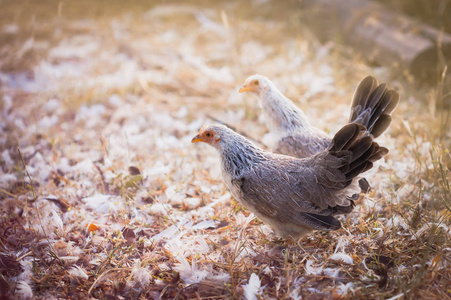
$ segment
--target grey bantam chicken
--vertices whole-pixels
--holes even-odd
[[[353,201],[347,196],[355,194],[355,188],[350,185],[355,177],[371,168],[374,162],[378,160],[388,153],[387,149],[374,142],[371,136],[365,136],[366,128],[361,125],[351,123],[342,128],[329,143],[326,149],[310,157],[301,159],[264,151],[242,136],[225,126],[221,125],[212,125],[204,126],[191,142],[205,142],[217,149],[221,157],[222,173],[223,180],[234,196],[245,207],[253,212],[262,220],[273,228],[280,237],[296,240],[315,230],[336,230],[341,228],[341,223],[333,216],[351,212],[354,206]]]
[[[300,158],[309,157],[327,148],[331,140],[327,133],[311,125],[302,110],[294,104],[291,100],[284,96],[271,80],[264,76],[256,74],[248,77],[239,92],[251,92],[258,98],[269,130],[269,145],[273,152],[279,153]],[[375,138],[379,136],[387,129],[391,122],[391,114],[397,105],[400,97],[397,92],[387,88],[386,84],[379,84],[374,77],[368,76],[360,82],[354,93],[351,104],[351,111],[349,122],[360,124],[366,127],[370,135]],[[364,193],[369,189],[369,184],[363,179],[359,183]]]

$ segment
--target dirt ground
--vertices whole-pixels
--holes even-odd
[[[451,299],[451,217],[449,108],[443,106],[449,96],[439,78],[435,86],[419,86],[409,74],[366,64],[363,56],[332,42],[321,45],[302,23],[302,13],[294,1],[283,2],[257,0],[252,2],[236,1],[212,2],[206,1],[162,2],[84,1],[8,1],[0,3],[0,295],[2,299],[100,298],[105,299],[321,299],[325,298],[426,299]],[[371,193],[361,197],[352,213],[342,218],[343,228],[334,232],[318,232],[293,244],[278,239],[270,228],[235,201],[221,180],[219,158],[215,150],[207,145],[191,144],[191,139],[203,125],[222,120],[264,147],[263,138],[267,132],[257,100],[237,91],[246,78],[255,73],[266,75],[305,112],[311,122],[332,135],[347,122],[351,97],[359,81],[370,74],[400,92],[401,99],[390,128],[377,142],[390,150],[390,154],[365,175],[373,187]]]

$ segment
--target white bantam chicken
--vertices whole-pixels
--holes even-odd
[[[358,192],[350,184],[355,177],[371,168],[374,162],[378,160],[388,153],[387,149],[374,142],[372,137],[365,134],[366,128],[360,124],[350,123],[338,131],[325,149],[314,155],[301,159],[264,151],[242,136],[225,126],[221,125],[212,125],[204,126],[191,142],[204,142],[214,147],[220,154],[223,180],[234,196],[245,207],[256,214],[261,220],[269,225],[283,238],[296,240],[315,230],[336,230],[341,228],[341,223],[333,216],[351,212],[354,206],[353,201],[348,197]]]
[[[271,80],[264,76],[256,74],[248,77],[238,92],[251,92],[257,97],[262,108],[269,134],[270,147],[273,152],[301,158],[309,157],[327,148],[331,139],[327,133],[311,125],[302,110],[294,104],[291,100],[284,96]],[[378,137],[387,129],[391,122],[391,114],[399,102],[399,96],[397,92],[387,88],[386,84],[379,84],[374,77],[368,76],[361,81],[355,91],[352,99],[349,123],[356,123],[365,126],[369,134],[374,138]],[[367,192],[370,187],[366,180],[362,179],[359,183],[362,191]]]

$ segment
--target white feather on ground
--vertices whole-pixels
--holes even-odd
[[[17,294],[21,296],[23,300],[28,300],[33,298],[33,293],[32,289],[28,283],[24,281],[19,281],[17,285]]]
[[[247,300],[254,300],[258,299],[257,296],[261,294],[262,290],[261,289],[261,282],[259,277],[254,273],[252,273],[247,284],[243,285],[242,287],[244,291],[244,295]]]

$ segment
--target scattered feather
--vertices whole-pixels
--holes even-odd
[[[17,294],[21,295],[22,299],[28,300],[33,298],[33,292],[30,286],[27,282],[23,281],[19,281],[17,285]]]
[[[89,197],[83,198],[82,200],[86,203],[87,207],[98,212],[103,214],[108,213],[109,210],[112,205],[111,200],[111,196],[107,195],[100,194],[96,194],[96,195]]]
[[[302,300],[303,298],[301,294],[299,294],[300,290],[301,289],[297,289],[293,290],[290,294],[290,297],[294,300]]]
[[[244,291],[244,295],[247,300],[254,300],[259,299],[256,297],[262,293],[261,284],[260,278],[254,273],[252,273],[249,279],[249,280],[248,284],[242,285],[243,291]]]
[[[348,255],[344,253],[335,253],[328,258],[331,260],[340,261],[347,264],[353,264],[353,258]]]
[[[137,268],[133,270],[132,275],[135,282],[138,283],[141,288],[146,288],[150,283],[151,275],[146,268]]]
[[[191,265],[188,262],[183,256],[179,255],[177,259],[180,263],[175,265],[175,270],[179,272],[182,279],[185,283],[190,284],[198,283],[204,280],[208,275],[209,274],[208,270],[200,268],[197,266],[196,259],[193,259]]]
[[[75,265],[69,269],[69,273],[71,276],[78,277],[82,278],[86,280],[88,279],[88,276],[85,270],[79,266]]]
[[[325,268],[322,270],[324,275],[329,277],[331,278],[335,278],[339,277],[340,269],[337,268],[333,269],[335,268]]]
[[[336,291],[339,295],[346,296],[347,296],[352,289],[354,285],[352,282],[349,282],[345,284],[341,283],[339,283],[336,289]]]
[[[183,201],[183,202],[187,209],[194,209],[200,206],[201,202],[201,199],[196,197],[191,197],[193,198],[185,198]]]
[[[307,260],[305,265],[305,269],[307,273],[308,274],[317,275],[321,275],[322,273],[322,265],[321,267],[317,267],[313,266],[314,262],[314,261],[310,259],[308,260]]]
[[[80,258],[79,256],[60,256],[62,257],[58,257],[63,260],[68,264],[73,264],[77,262]]]
[[[34,276],[32,268],[33,268],[33,263],[31,258],[28,257],[20,261],[20,264],[22,268],[22,272],[19,274],[18,279],[18,280],[22,282],[31,283],[31,276]]]
[[[216,224],[215,221],[210,219],[211,220],[206,220],[198,223],[193,226],[192,229],[195,230],[200,230],[207,229],[216,228]]]

